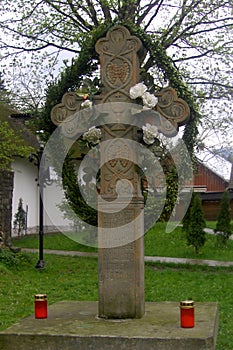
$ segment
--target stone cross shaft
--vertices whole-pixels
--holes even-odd
[[[102,129],[101,150],[100,154],[102,158],[100,195],[103,200],[98,202],[98,227],[99,251],[99,316],[107,318],[141,318],[144,313],[144,265],[143,214],[143,198],[140,186],[140,179],[134,168],[137,163],[137,156],[129,140],[136,140],[136,129],[133,125],[117,124],[105,125]],[[106,37],[99,40],[96,44],[96,51],[100,54],[101,74],[101,80],[104,86],[103,93],[103,102],[112,104],[113,120],[117,121],[125,111],[123,107],[125,102],[131,102],[129,94],[130,87],[139,82],[140,61],[144,58],[145,51],[140,40],[136,36],[131,36],[126,28],[117,26],[108,32]],[[129,203],[130,189],[127,185],[128,180],[131,184],[131,199]],[[116,202],[117,190],[120,195],[120,201]],[[127,182],[124,188],[124,180]],[[112,212],[108,212],[110,207]]]

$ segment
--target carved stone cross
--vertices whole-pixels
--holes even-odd
[[[146,52],[139,38],[132,36],[126,28],[121,26],[114,26],[108,32],[105,38],[98,40],[96,44],[96,50],[100,57],[100,67],[102,87],[100,95],[94,97],[94,103],[110,105],[108,112],[112,114],[111,122],[102,126],[102,134],[100,146],[101,181],[100,186],[100,195],[98,201],[99,287],[99,317],[108,318],[141,318],[144,313],[144,218],[143,212],[144,204],[139,174],[134,170],[138,160],[138,154],[131,141],[137,141],[137,127],[129,123],[122,123],[122,116],[125,112],[124,107],[126,103],[132,103],[129,93],[130,88],[140,81],[140,68]],[[189,109],[186,103],[177,97],[176,91],[169,87],[157,93],[158,101],[156,108],[157,126],[160,132],[170,136],[174,134],[174,130],[188,118]],[[54,124],[59,125],[69,117],[80,111],[82,100],[75,93],[69,92],[63,96],[61,104],[56,105],[51,112],[51,117]],[[75,131],[71,130],[72,136]]]

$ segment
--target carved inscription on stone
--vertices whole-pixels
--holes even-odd
[[[103,261],[101,265],[103,269],[100,271],[99,278],[99,288],[101,293],[106,296],[105,300],[105,304],[101,305],[100,309],[100,313],[102,312],[110,317],[123,318],[126,316],[128,317],[135,314],[136,306],[137,300],[136,302],[135,287],[137,278],[136,277],[136,267],[133,262],[135,258],[135,243],[133,242],[124,246],[107,249],[103,249],[100,253],[99,258]]]

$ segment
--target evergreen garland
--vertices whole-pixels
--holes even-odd
[[[98,56],[95,50],[95,44],[98,39],[105,36],[107,32],[113,25],[117,24],[126,26],[132,35],[136,35],[140,39],[150,55],[150,66],[157,66],[164,76],[164,79],[169,81],[169,85],[175,89],[180,97],[188,103],[190,110],[190,119],[185,128],[183,139],[193,160],[193,151],[197,134],[197,127],[200,117],[197,104],[194,100],[192,93],[185,83],[183,82],[182,77],[177,69],[174,65],[171,58],[167,55],[166,50],[158,40],[130,22],[121,22],[117,21],[110,23],[108,21],[97,27],[86,36],[78,58],[73,60],[71,66],[66,68],[59,79],[48,87],[47,97],[44,109],[39,122],[39,127],[45,131],[43,140],[47,140],[56,127],[51,121],[50,116],[51,110],[53,106],[61,102],[61,98],[65,92],[75,90],[81,84],[83,77],[90,77],[93,72],[97,69]],[[67,200],[75,212],[82,218],[90,223],[89,220],[95,224],[97,221],[97,213],[87,206],[79,191],[73,165],[67,160],[64,165],[63,180]],[[177,175],[175,171],[171,171],[167,178],[168,184],[168,192],[169,196],[166,209],[162,216],[167,217],[172,210],[174,203],[174,198],[177,191],[175,186],[171,185],[171,181],[174,185]],[[141,72],[141,77],[147,79],[147,74],[145,66]]]
[[[67,203],[76,215],[82,220],[90,225],[97,226],[97,211],[88,205],[83,198],[78,183],[77,178],[72,160],[66,157],[64,164],[62,177],[63,181],[63,189],[64,187]]]

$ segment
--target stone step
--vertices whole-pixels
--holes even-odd
[[[48,319],[35,319],[33,315],[26,318],[0,333],[0,350],[107,350],[206,350],[215,350],[218,327],[218,307],[216,303],[196,303],[195,308],[195,327],[187,329],[180,327],[180,316],[179,303],[173,302],[150,302],[145,304],[146,311],[144,316],[139,319],[114,320],[97,318],[98,302],[61,301],[48,307]]]

